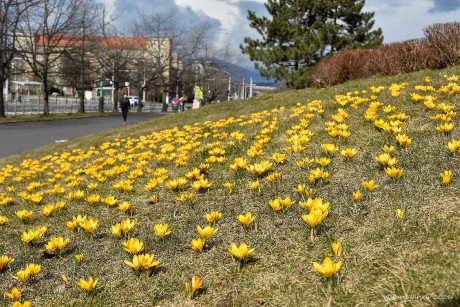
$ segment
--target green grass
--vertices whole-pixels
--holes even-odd
[[[97,112],[95,113],[67,113],[51,114],[47,116],[42,114],[22,115],[14,115],[5,117],[0,119],[0,124],[5,123],[23,122],[36,121],[41,121],[58,120],[67,119],[82,118],[108,116],[118,116],[121,114],[118,112],[107,112],[101,113]]]
[[[194,305],[184,294],[184,284],[197,274],[204,280],[204,289],[193,298],[197,306],[300,306],[309,305],[346,306],[355,305],[454,306],[459,303],[460,275],[460,258],[458,236],[460,232],[459,154],[450,154],[445,145],[459,136],[458,115],[452,119],[456,126],[448,136],[436,131],[438,123],[429,119],[440,110],[427,110],[421,102],[412,102],[410,93],[437,96],[436,103],[444,102],[460,108],[460,93],[422,92],[414,90],[415,85],[431,85],[437,88],[449,84],[445,77],[458,74],[458,66],[444,71],[426,71],[393,77],[379,77],[351,82],[330,88],[285,92],[251,99],[218,104],[137,124],[129,129],[121,128],[70,142],[41,148],[21,155],[0,160],[1,169],[11,164],[11,178],[0,173],[0,195],[14,197],[14,204],[0,206],[0,213],[10,220],[0,227],[0,254],[16,258],[0,275],[0,291],[10,291],[13,286],[24,289],[23,295],[37,306],[171,306]],[[398,146],[393,134],[378,129],[363,117],[370,101],[353,108],[350,103],[343,108],[349,116],[345,120],[351,134],[349,139],[332,138],[325,130],[325,125],[341,106],[333,103],[337,94],[359,91],[355,96],[370,98],[370,86],[385,86],[375,100],[398,107],[393,113],[404,112],[410,116],[401,130],[412,139],[412,145],[406,148]],[[96,192],[102,196],[113,195],[120,201],[129,201],[133,207],[129,214],[103,204],[91,205],[84,200],[67,201],[66,209],[58,210],[50,218],[40,214],[41,206],[55,203],[75,189],[87,190],[87,184],[95,182],[88,172],[96,165],[99,173],[126,164],[129,171],[107,179]],[[297,201],[298,197],[292,189],[299,184],[305,184],[331,205],[329,214],[319,226],[315,242],[310,241],[310,230],[300,216],[306,212],[296,203],[282,212],[274,212],[268,204],[271,199],[288,196]],[[205,175],[212,184],[208,190],[197,195],[193,206],[180,204],[176,199],[181,193],[172,191],[164,184],[171,179],[181,177],[209,157],[207,150],[218,145],[226,150],[224,163],[211,164]],[[122,249],[121,240],[110,233],[110,226],[127,217],[137,221],[130,236],[143,240],[146,253],[153,253],[160,264],[151,277],[145,271],[138,276],[122,262],[133,258]],[[252,193],[247,184],[258,177],[245,170],[236,173],[228,168],[236,157],[245,157],[251,165],[269,159],[276,152],[287,154],[286,164],[273,164],[271,172],[282,172],[282,179],[272,183],[260,176],[261,193]],[[314,114],[306,128],[315,134],[300,153],[288,153],[287,131],[299,124],[301,117],[290,117],[297,103],[304,106],[315,100],[320,100],[324,109],[322,116],[315,110],[302,112]],[[359,154],[348,161],[337,152],[333,155],[331,164],[325,168],[330,174],[329,180],[315,184],[308,181],[309,170],[316,168],[316,164],[299,168],[295,161],[326,156],[320,146],[325,143],[334,143],[341,149],[356,148]],[[332,287],[312,266],[313,261],[322,262],[326,254],[331,252],[330,244],[340,240],[344,247],[343,255],[333,259],[344,261]],[[207,248],[202,254],[192,251],[190,241],[199,237],[195,227],[208,224],[202,217],[212,210],[222,211],[223,217],[214,226],[219,229],[207,242]],[[60,195],[45,195],[39,206],[17,196],[32,182],[46,182],[66,167],[70,171],[46,186],[33,189],[31,193],[48,190],[59,182],[67,191]],[[162,144],[173,143],[176,149],[196,141],[201,143],[188,152],[188,163],[182,166],[156,159]],[[404,175],[396,180],[387,176],[375,159],[384,145],[394,145],[399,168],[404,168]],[[92,237],[82,230],[72,231],[65,226],[77,213],[98,219],[100,225]],[[231,242],[247,244],[256,250],[241,269],[227,250]],[[44,257],[44,245],[51,237],[60,235],[71,240],[60,257]],[[251,159],[246,152],[264,128],[275,123],[277,127],[269,133],[270,141],[262,146],[263,155]],[[11,277],[28,263],[42,264],[42,271],[26,286]],[[134,179],[134,189],[129,193],[113,189],[113,183],[127,179],[129,172],[143,167],[144,174]],[[21,232],[47,225],[48,232],[32,246],[21,242]],[[158,167],[167,168],[169,178],[149,193],[143,189]],[[91,276],[100,280],[94,292],[87,294],[76,286],[77,280]],[[252,230],[245,230],[236,217],[250,211],[257,217]],[[169,223],[172,234],[160,240],[154,236],[153,226],[158,223]],[[37,174],[24,172],[29,159],[49,168]],[[34,210],[35,216],[25,225],[14,214],[23,209]],[[366,193],[360,184],[362,180],[374,179],[380,187]],[[238,130],[245,134],[246,141],[229,145],[230,134]],[[389,86],[409,82],[397,98],[390,95]],[[439,173],[452,169],[452,183],[443,187]],[[83,178],[78,187],[69,187],[64,179],[71,175]],[[364,195],[363,201],[356,202],[351,194],[360,188]],[[87,258],[79,265],[74,264],[74,254],[84,253]],[[398,207],[407,210],[404,222],[394,215]],[[222,183],[235,181],[236,185],[232,193],[223,187]],[[243,127],[237,121],[224,123],[221,119],[238,118],[242,115]],[[117,160],[113,166],[104,165],[110,155]],[[158,195],[158,204],[148,203],[152,194]],[[74,161],[87,154],[91,147],[94,153],[82,161]],[[381,106],[376,117],[386,119]],[[426,75],[432,79],[429,84],[424,82]],[[16,186],[16,191],[7,190],[8,186]],[[6,297],[0,304],[11,304]],[[183,191],[192,192],[188,185]],[[23,181],[14,181],[20,175]]]

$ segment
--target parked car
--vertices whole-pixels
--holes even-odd
[[[128,99],[130,103],[130,107],[133,108],[133,107],[137,107],[137,106],[139,103],[139,97],[137,96],[128,96]]]

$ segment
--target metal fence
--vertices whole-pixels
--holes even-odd
[[[28,97],[24,98],[20,97],[12,101],[13,100],[8,100],[5,104],[6,115],[20,115],[43,114],[44,110],[44,102],[43,98],[35,97]],[[49,110],[51,114],[64,113],[75,113],[79,111],[80,105],[80,101],[78,98],[58,97],[50,97],[49,102]],[[146,102],[141,110],[144,112],[160,112],[162,108],[162,103],[154,102]],[[98,99],[92,99],[88,100],[85,100],[85,112],[99,112],[99,103]],[[113,103],[110,101],[103,104],[103,112],[113,112]],[[134,107],[133,111],[137,111],[137,107]],[[172,111],[170,107],[168,111]]]

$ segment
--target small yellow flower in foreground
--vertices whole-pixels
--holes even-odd
[[[249,226],[256,218],[256,216],[252,216],[252,213],[248,211],[245,215],[238,215],[238,221],[242,224],[246,226]]]
[[[366,190],[370,191],[378,187],[380,185],[376,185],[374,181],[375,180],[366,181],[362,180],[362,185]]]
[[[150,195],[149,201],[150,199],[150,203],[154,204],[158,202],[158,198],[157,195],[152,195],[151,197]]]
[[[12,263],[14,260],[14,259],[7,256],[7,255],[4,255],[0,256],[0,272],[2,272],[8,264]]]
[[[97,194],[93,194],[89,196],[86,199],[88,203],[93,204],[98,203],[100,200],[100,196]]]
[[[13,307],[32,307],[32,302],[28,300],[22,303],[18,301],[15,301],[12,306]]]
[[[113,206],[114,205],[119,201],[113,196],[110,195],[106,197],[101,199],[101,201],[109,206]]]
[[[124,250],[128,252],[133,254],[137,254],[143,250],[144,248],[144,243],[135,238],[132,238],[125,242],[123,242],[123,244]]]
[[[131,206],[132,205],[128,202],[127,201],[120,203],[118,206],[119,210],[124,211],[122,212],[126,212],[130,210]]]
[[[6,292],[5,290],[4,294],[11,299],[15,301],[19,301],[21,295],[21,291],[20,291],[15,287],[13,287],[11,291],[12,292]]]
[[[126,265],[132,268],[133,270],[138,271],[140,267],[141,266],[139,260],[138,262],[138,257],[137,255],[133,255],[133,259],[132,262],[130,262],[126,260],[123,261]]]
[[[191,244],[192,249],[198,252],[202,252],[203,248],[204,248],[205,244],[206,241],[201,239],[202,238],[197,238],[199,239],[192,239]]]
[[[75,260],[80,263],[84,260],[86,256],[84,255],[86,254],[81,253],[76,255],[75,256]]]
[[[65,241],[63,237],[51,237],[50,241],[45,245],[45,249],[49,251],[56,252],[56,250],[61,250],[65,248],[68,244],[70,240],[69,238],[65,239]]]
[[[222,218],[222,213],[217,211],[211,211],[210,213],[205,215],[204,217],[209,223],[213,223],[217,221]]]
[[[442,177],[442,181],[443,185],[448,185],[450,183],[452,174],[452,171],[448,170],[441,173],[440,174],[441,179]]]
[[[407,146],[411,145],[412,140],[406,135],[404,134],[398,134],[396,137],[396,139],[401,146]]]
[[[6,224],[5,223],[9,220],[7,216],[0,215],[0,225]]]
[[[34,212],[32,211],[25,210],[21,210],[16,212],[16,216],[21,220],[26,220],[32,217]]]
[[[235,243],[231,242],[230,248],[228,250],[232,255],[240,261],[241,261],[247,256],[255,251],[255,248],[249,249],[248,248],[246,243],[243,243],[239,246],[241,247],[237,247]]]
[[[41,227],[34,230],[28,230],[27,232],[23,232],[21,235],[21,241],[28,243],[33,241],[39,238],[47,231],[47,227]]]
[[[153,268],[159,264],[159,261],[155,260],[154,255],[155,254],[150,254],[146,253],[148,254],[144,254],[134,255],[135,257],[136,255],[140,264],[144,269],[148,271]]]
[[[258,190],[260,186],[259,180],[255,180],[257,181],[251,182],[248,183],[250,188],[254,191]]]
[[[323,211],[320,209],[314,209],[307,215],[308,214],[304,214],[301,216],[304,221],[313,229],[327,216],[329,212],[328,210],[324,211]]]
[[[94,281],[92,276],[90,276],[87,281],[81,278],[77,284],[79,287],[88,292],[92,291],[96,286],[98,282],[98,279],[95,280]]]
[[[186,282],[185,287],[185,291],[187,296],[191,298],[193,298],[194,295],[197,290],[202,287],[203,282],[201,278],[198,276],[193,276],[191,280],[191,283]]]
[[[321,146],[323,150],[326,154],[331,155],[336,152],[339,148],[334,145],[336,144],[330,143],[324,143],[326,144],[322,144],[322,146]]]
[[[339,271],[342,265],[342,261],[338,261],[337,263],[333,263],[330,257],[326,257],[323,262],[323,265],[320,264],[316,262],[313,262],[313,267],[321,274],[328,278],[329,278]]]
[[[355,192],[353,192],[353,198],[356,200],[354,201],[358,201],[362,199],[362,194],[360,190],[359,189]]]
[[[445,147],[451,152],[453,153],[457,152],[457,151],[460,147],[460,141],[454,140],[453,140],[449,142],[448,143]]]
[[[454,123],[445,122],[445,123],[436,127],[437,131],[443,133],[448,133],[452,131],[454,127]]]
[[[395,211],[396,218],[397,217],[401,219],[404,219],[405,215],[405,210],[403,209],[397,208]]]
[[[392,167],[388,167],[384,169],[386,174],[392,178],[398,178],[402,176],[404,171],[402,170],[404,169],[400,168],[399,169],[393,166]]]
[[[87,231],[87,232],[92,233],[99,227],[98,220],[95,220],[92,218],[85,220],[81,223],[79,224],[80,226],[81,227]]]
[[[154,227],[154,232],[157,237],[161,237],[160,238],[168,235],[172,233],[171,232],[169,228],[168,224],[155,224]]]
[[[30,271],[28,270],[21,269],[15,274],[18,276],[13,276],[13,278],[14,278],[21,281],[25,283],[27,283],[27,282],[31,276]]]
[[[343,150],[341,150],[340,154],[346,158],[352,158],[357,155],[358,151],[354,148],[347,148]]]
[[[236,183],[235,182],[229,183],[231,182],[227,182],[222,185],[229,190],[231,190],[235,187]]]
[[[120,224],[120,227],[122,231],[126,234],[128,234],[133,227],[134,227],[135,223],[135,221],[131,221],[128,217],[127,219],[123,219]]]
[[[110,230],[112,234],[113,235],[119,237],[121,237],[121,225],[118,223],[117,223],[113,225],[112,224]]]
[[[212,236],[213,234],[217,232],[217,229],[212,227],[208,225],[204,228],[202,228],[198,225],[197,224],[196,228],[198,232],[205,240]]]
[[[333,251],[336,256],[340,256],[342,253],[342,243],[340,242],[333,242],[335,243],[331,243],[331,247]]]
[[[52,215],[52,214],[56,209],[57,208],[53,205],[45,205],[47,206],[43,206],[41,212],[43,215],[48,217]]]
[[[389,146],[385,145],[384,144],[383,149],[387,154],[390,154],[394,151],[395,147],[393,146]]]

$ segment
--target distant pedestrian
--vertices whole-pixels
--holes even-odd
[[[120,101],[120,107],[122,112],[123,120],[123,124],[126,124],[127,117],[130,104],[127,93],[124,93],[123,97]]]

